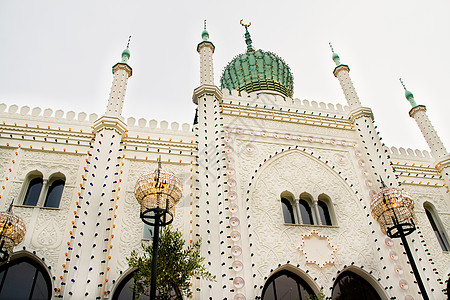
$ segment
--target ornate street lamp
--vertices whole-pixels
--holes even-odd
[[[155,171],[141,175],[136,183],[135,190],[135,196],[141,207],[140,217],[144,223],[154,227],[152,262],[151,280],[150,295],[150,299],[156,299],[156,281],[159,227],[172,223],[175,211],[175,206],[179,201],[182,195],[182,186],[180,180],[171,172],[161,169],[161,159],[159,158],[158,167]]]
[[[12,202],[7,211],[0,212],[0,262],[4,262],[8,261],[10,256],[13,251],[14,246],[17,246],[24,238],[26,232],[26,228],[25,224],[21,218],[12,213],[12,207],[13,206]]]
[[[387,187],[381,179],[382,187],[380,192],[373,196],[370,206],[371,213],[374,218],[378,222],[383,233],[388,235],[391,238],[401,238],[406,253],[415,277],[422,295],[423,299],[429,299],[424,285],[422,281],[410,249],[406,239],[406,236],[410,234],[416,229],[415,224],[417,221],[414,212],[414,201],[410,194],[399,188]]]

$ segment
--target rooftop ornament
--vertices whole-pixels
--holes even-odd
[[[13,204],[12,202],[7,211],[0,212],[0,262],[5,262],[9,260],[10,256],[13,251],[14,246],[16,246],[23,241],[26,231],[26,227],[24,221],[19,217],[13,214],[12,209]]]
[[[380,192],[373,196],[370,205],[371,214],[379,224],[382,232],[392,238],[401,238],[406,253],[421,293],[424,300],[425,299],[429,299],[428,295],[419,273],[407,241],[406,236],[412,233],[416,229],[415,224],[417,221],[414,211],[414,201],[410,194],[399,188],[390,187],[386,187],[380,176],[380,178],[382,185]]]
[[[161,169],[161,158],[158,159],[158,167],[155,171],[141,175],[136,183],[135,190],[135,196],[141,207],[140,217],[144,223],[153,226],[154,230],[153,243],[153,252],[150,293],[150,299],[156,299],[156,278],[159,231],[160,226],[169,225],[173,220],[175,212],[175,207],[182,195],[182,186],[180,180],[172,172]]]

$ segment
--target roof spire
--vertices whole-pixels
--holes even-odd
[[[243,19],[241,19],[240,22],[241,25],[245,27],[246,32],[245,35],[245,39],[247,46],[247,52],[253,52],[254,50],[253,46],[252,45],[252,40],[249,32],[248,31],[248,27],[252,26],[251,25],[251,22],[247,24],[243,23]]]
[[[204,23],[204,29],[202,33],[202,37],[203,41],[207,41],[209,38],[209,34],[207,30],[206,29],[206,24],[207,20],[205,18]]]
[[[122,62],[120,63],[124,63],[127,64],[130,57],[129,45],[131,38],[131,34],[128,39],[127,45],[126,48],[122,53]]]
[[[332,58],[334,62],[335,62],[337,66],[341,65],[340,60],[340,58],[338,54],[334,52],[333,46],[332,45],[330,41],[329,44],[329,45],[332,51],[332,55],[333,53]]]
[[[406,87],[401,78],[399,78],[400,81],[405,91],[405,96],[408,101],[409,101],[413,108],[414,107],[418,105],[416,103],[414,97],[412,93],[406,89]]]

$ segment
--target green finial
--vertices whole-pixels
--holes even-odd
[[[206,29],[206,20],[204,20],[204,29],[202,33],[202,38],[205,42],[206,41],[209,39],[209,34],[207,30]]]
[[[131,37],[130,35],[128,40],[126,49],[122,52],[122,63],[128,64],[127,63],[130,57],[129,45]]]
[[[332,46],[331,42],[329,42],[329,45],[331,49],[333,54],[332,53],[332,58],[334,62],[335,62],[337,66],[341,65],[340,60],[340,58],[338,54],[334,52],[334,50]]]
[[[254,49],[252,45],[252,40],[249,32],[248,31],[248,27],[252,26],[251,25],[251,21],[249,24],[245,24],[243,23],[243,19],[241,19],[240,22],[241,25],[245,27],[246,32],[245,35],[245,39],[247,46],[247,52],[254,52]]]
[[[400,77],[399,79],[405,91],[405,96],[408,101],[409,101],[413,108],[414,107],[418,105],[416,103],[414,97],[412,93],[406,89],[405,85]]]

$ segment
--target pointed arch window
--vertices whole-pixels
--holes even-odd
[[[425,211],[428,219],[432,228],[441,247],[443,251],[449,251],[450,249],[450,245],[447,238],[446,234],[438,215],[435,210],[433,205],[429,203],[425,203],[424,206]]]
[[[325,225],[330,226],[332,225],[332,223],[329,210],[327,204],[323,201],[319,200],[317,204],[318,208],[321,225]]]
[[[364,279],[358,275],[350,271],[345,271],[337,278],[333,286],[332,293],[332,299],[335,300],[381,300],[381,298],[378,294],[373,286],[371,285]]]
[[[57,208],[59,207],[62,195],[64,189],[65,181],[62,179],[55,179],[50,185],[47,193],[45,202],[44,203],[44,207],[48,207]]]
[[[314,224],[311,207],[310,206],[308,202],[304,199],[300,198],[299,202],[300,216],[301,216],[302,224],[311,225],[313,225]]]
[[[24,199],[23,204],[24,205],[32,206],[36,206],[38,202],[41,192],[43,185],[43,180],[42,175],[37,175],[39,176],[34,176],[30,179]]]
[[[51,282],[50,277],[44,267],[34,260],[26,256],[11,260],[8,264],[3,264],[0,268],[0,299],[51,299]]]
[[[286,270],[283,270],[276,273],[269,278],[264,287],[262,295],[262,300],[297,300],[312,299],[315,295],[311,287],[301,278],[295,274]]]
[[[284,218],[284,223],[287,224],[295,224],[294,211],[291,203],[292,202],[285,198],[282,198],[281,201],[282,205],[282,209]]]

